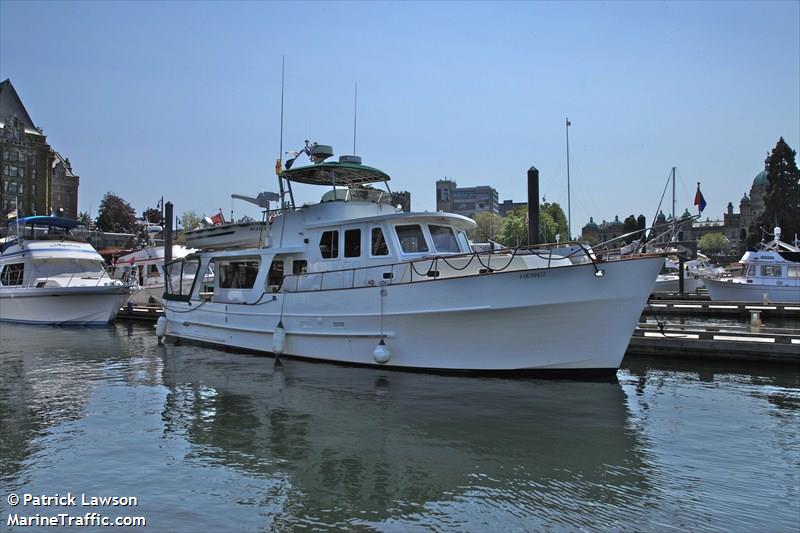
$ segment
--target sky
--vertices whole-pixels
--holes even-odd
[[[389,173],[393,190],[410,190],[413,210],[435,210],[435,180],[447,177],[462,186],[492,185],[502,200],[526,201],[526,171],[531,165],[540,169],[541,194],[567,207],[565,117],[570,119],[571,228],[576,235],[591,216],[598,222],[641,212],[651,221],[672,166],[677,167],[677,209],[691,208],[698,180],[708,205],[703,215],[720,219],[729,200],[736,206],[781,135],[796,151],[800,145],[800,2],[343,2],[24,2],[1,0],[0,5],[0,80],[10,78],[37,126],[43,128],[52,147],[69,159],[80,178],[79,209],[95,216],[102,196],[110,190],[126,199],[140,212],[164,198],[174,203],[176,212],[216,213],[259,216],[257,207],[230,200],[230,193],[249,194],[278,189],[273,165],[280,152],[281,60],[286,57],[283,151],[301,149],[306,139],[332,145],[337,154],[353,153],[354,85],[358,84],[356,153],[368,164]],[[300,202],[316,202],[326,190],[298,185],[294,191]]]

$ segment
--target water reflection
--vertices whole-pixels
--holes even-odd
[[[392,519],[407,519],[440,506],[473,499],[520,518],[536,513],[544,523],[558,523],[573,506],[602,502],[591,521],[612,524],[617,519],[615,511],[632,503],[649,489],[637,447],[637,436],[627,423],[626,397],[619,384],[556,382],[410,374],[291,361],[274,370],[272,358],[235,355],[182,346],[168,348],[162,379],[169,390],[163,414],[165,433],[181,432],[194,446],[191,459],[236,467],[257,476],[287,476],[287,510],[301,508],[308,524],[337,522],[342,517],[357,517],[357,522],[377,523]],[[298,520],[290,512],[286,520]],[[576,525],[574,515],[567,522]]]
[[[186,345],[156,346],[151,327],[135,325],[86,330],[2,325],[0,333],[0,492],[50,493],[60,491],[137,495],[153,530],[194,531],[199,523],[209,530],[369,529],[388,530],[590,529],[661,530],[674,526],[695,530],[756,529],[790,530],[800,528],[800,371],[784,367],[725,366],[681,359],[638,358],[626,360],[617,384],[443,376],[394,372],[288,360],[276,369],[273,359]]]

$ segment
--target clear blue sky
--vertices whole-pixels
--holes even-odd
[[[393,189],[410,189],[415,210],[435,210],[435,180],[447,176],[463,186],[492,184],[502,199],[526,200],[525,170],[533,164],[541,170],[543,195],[566,206],[565,115],[570,117],[573,233],[592,216],[598,221],[643,212],[650,221],[671,166],[678,166],[678,208],[690,207],[698,180],[709,204],[705,214],[718,218],[730,200],[736,207],[780,135],[796,150],[800,144],[800,2],[745,2],[403,3],[25,2],[0,1],[0,78],[10,77],[36,123],[44,129],[52,146],[70,159],[81,178],[79,209],[96,211],[103,194],[110,190],[129,200],[139,212],[163,196],[175,203],[177,212],[230,210],[229,194],[275,190],[274,161],[279,152],[280,56],[286,54],[285,150],[300,148],[305,138],[333,145],[338,154],[352,152],[353,84],[359,86],[358,154],[392,176]],[[307,186],[297,193],[303,201],[316,200],[324,192]],[[237,215],[258,213],[238,204]]]

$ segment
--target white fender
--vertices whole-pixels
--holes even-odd
[[[373,358],[376,363],[380,364],[384,364],[388,362],[391,357],[391,353],[389,349],[382,338],[375,348],[373,352]]]
[[[282,321],[279,321],[273,333],[273,353],[277,354],[281,354],[285,351],[286,332],[284,327]]]

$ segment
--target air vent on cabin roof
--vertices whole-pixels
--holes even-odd
[[[354,155],[341,155],[339,158],[339,162],[341,163],[362,164],[362,160],[360,156]]]

